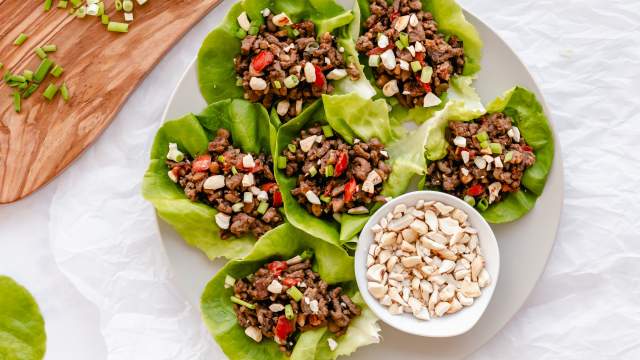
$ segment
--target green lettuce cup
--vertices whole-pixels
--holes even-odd
[[[0,359],[15,360],[39,360],[44,357],[46,349],[46,337],[44,321],[37,303],[28,290],[7,276],[0,276]]]
[[[377,319],[364,303],[358,292],[354,277],[353,259],[342,249],[312,236],[286,223],[262,236],[251,252],[242,259],[229,261],[212,279],[205,288],[201,298],[201,309],[205,323],[214,338],[227,356],[231,359],[334,359],[339,356],[352,354],[358,347],[379,342]],[[361,314],[353,319],[344,335],[336,337],[325,327],[319,328],[301,333],[289,357],[279,350],[279,346],[274,340],[263,338],[260,343],[247,336],[244,329],[238,323],[231,298],[234,294],[234,288],[228,284],[229,279],[240,279],[254,273],[257,269],[274,260],[286,260],[310,250],[315,254],[313,268],[328,285],[339,285],[362,310]],[[337,345],[332,351],[329,345],[330,338],[335,340]]]
[[[343,48],[343,54],[346,64],[353,64],[361,73],[359,80],[351,80],[349,76],[332,82],[335,88],[334,93],[345,93],[356,90],[371,97],[374,93],[365,78],[353,45],[353,41],[349,35],[349,26],[355,17],[353,10],[346,10],[332,0],[243,0],[233,6],[221,24],[206,37],[199,51],[197,60],[198,80],[201,93],[205,100],[210,103],[225,99],[244,99],[244,90],[242,86],[237,84],[238,80],[234,59],[240,54],[244,31],[240,26],[238,17],[245,12],[253,28],[264,24],[265,19],[263,13],[263,9],[269,9],[271,14],[284,13],[295,23],[305,20],[310,20],[314,23],[317,36],[328,32],[335,36],[337,44]],[[277,86],[283,86],[279,81]]]
[[[373,101],[369,99],[365,99],[354,93],[344,95],[326,95],[320,100],[308,108],[299,116],[284,124],[278,129],[275,156],[280,156],[294,138],[299,136],[301,130],[306,129],[315,124],[327,125],[348,143],[353,144],[355,138],[365,141],[376,138],[387,147],[397,140],[390,125],[387,105],[385,101],[381,99]],[[290,192],[297,186],[297,177],[288,177],[282,169],[276,168],[274,173],[278,184],[282,192],[285,211],[288,221],[296,227],[316,237],[334,244],[342,244],[353,241],[368,219],[368,214],[361,215],[341,214],[338,218],[317,217],[308,212],[296,199]],[[385,181],[383,185],[383,195],[388,187],[394,188],[389,193],[401,194],[406,188]],[[394,160],[393,156],[386,162],[392,169],[391,176],[405,184],[409,183],[401,173],[393,175],[394,170],[393,166]],[[368,211],[375,211],[376,205]]]
[[[553,162],[554,152],[554,140],[550,126],[541,104],[537,100],[533,93],[522,87],[515,87],[496,99],[487,106],[487,114],[502,113],[510,117],[522,136],[535,154],[535,163],[524,171],[521,181],[520,190],[510,193],[500,201],[489,205],[485,209],[479,208],[480,213],[491,223],[504,223],[514,221],[522,217],[533,208],[538,197],[542,194]],[[446,110],[437,114],[425,124],[430,127],[430,133],[425,149],[425,155],[428,161],[436,161],[444,158],[447,154],[446,130],[450,121],[461,121],[447,116]]]
[[[224,100],[209,105],[200,115],[188,114],[181,118],[169,121],[163,124],[156,134],[150,156],[150,164],[143,178],[142,191],[143,197],[152,203],[160,217],[174,228],[188,244],[202,250],[211,260],[218,257],[233,258],[242,257],[250,251],[256,239],[248,235],[237,238],[222,239],[219,228],[214,220],[218,211],[207,204],[191,201],[180,186],[170,179],[166,162],[169,143],[175,143],[180,151],[195,159],[198,155],[207,153],[209,143],[218,129],[223,128],[230,131],[234,146],[247,153],[261,153],[270,154],[275,142],[275,129],[270,123],[268,114],[262,106],[242,100]]]

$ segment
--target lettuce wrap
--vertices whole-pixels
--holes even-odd
[[[551,129],[541,104],[537,100],[533,93],[522,87],[515,87],[489,104],[486,109],[488,114],[502,112],[511,117],[536,156],[536,162],[524,172],[521,184],[521,190],[511,193],[499,202],[492,204],[484,211],[480,211],[487,221],[494,223],[504,223],[516,220],[523,216],[533,208],[537,199],[542,193],[553,162],[554,152],[554,143]],[[428,161],[434,161],[444,158],[447,153],[447,142],[445,134],[449,121],[460,121],[460,119],[449,117],[444,111],[424,124],[430,126],[430,134],[427,141],[425,155]]]
[[[201,309],[205,323],[225,354],[231,359],[288,359],[286,355],[279,350],[277,343],[269,339],[264,339],[259,344],[247,336],[237,321],[230,298],[233,294],[233,288],[225,288],[225,279],[228,275],[236,279],[246,277],[268,262],[274,260],[285,260],[312,248],[315,254],[314,270],[320,274],[321,278],[329,284],[340,284],[362,310],[362,314],[353,320],[345,335],[335,339],[338,344],[334,351],[330,350],[327,340],[332,336],[326,327],[304,332],[300,335],[290,357],[292,359],[334,359],[341,355],[349,355],[359,347],[379,342],[377,319],[366,306],[356,290],[353,267],[353,258],[340,248],[315,238],[289,224],[285,223],[266,234],[256,243],[254,249],[243,259],[229,261],[213,278],[207,285],[201,297]]]
[[[244,236],[240,238],[222,239],[219,229],[214,220],[217,210],[210,206],[200,202],[194,202],[187,198],[182,188],[167,176],[168,169],[165,162],[169,143],[176,143],[179,149],[193,158],[207,151],[209,141],[220,127],[230,131],[234,145],[246,152],[271,154],[272,145],[275,146],[275,128],[271,125],[266,111],[260,104],[252,104],[243,100],[224,100],[209,105],[200,115],[189,114],[179,119],[168,121],[157,132],[150,155],[150,164],[144,176],[142,190],[144,198],[152,203],[160,217],[172,226],[188,244],[202,250],[211,260],[218,257],[235,258],[243,256],[249,252],[256,240],[251,236]]]
[[[387,146],[395,139],[389,121],[387,104],[382,98],[374,101],[362,98],[355,93],[345,95],[324,95],[321,101],[317,101],[297,117],[282,125],[278,130],[276,154],[280,155],[292,139],[298,136],[301,130],[316,123],[327,124],[349,143],[353,143],[354,138],[368,140],[374,137],[378,139]],[[282,193],[285,211],[288,220],[291,224],[316,237],[334,244],[340,244],[352,239],[361,229],[368,219],[368,215],[355,215],[341,214],[339,223],[333,220],[315,217],[296,201],[290,191],[296,187],[296,177],[287,177],[281,169],[275,169],[274,173]]]
[[[206,37],[198,53],[197,65],[199,86],[203,97],[209,103],[225,99],[242,99],[244,92],[241,86],[236,85],[237,77],[234,65],[234,59],[240,52],[241,39],[236,36],[240,28],[237,21],[238,15],[245,11],[250,19],[259,23],[264,21],[260,11],[268,7],[273,13],[285,12],[294,23],[304,19],[310,19],[316,26],[316,33],[332,32],[337,38],[338,45],[344,46],[347,60],[355,63],[360,67],[352,39],[349,35],[348,26],[355,17],[352,11],[345,10],[333,0],[244,0],[234,5],[221,24]],[[345,93],[356,90],[369,97],[375,93],[362,75],[358,81],[352,81],[348,77],[335,82],[335,93]]]

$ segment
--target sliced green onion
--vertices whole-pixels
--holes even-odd
[[[334,174],[334,169],[333,165],[329,164],[327,164],[325,170],[325,176],[328,177],[332,177]]]
[[[283,85],[279,82],[281,81],[275,80],[273,83],[275,88],[278,89],[280,89],[282,86]]]
[[[123,4],[121,0],[115,0],[115,7],[116,11],[121,11],[123,8]]]
[[[297,86],[299,84],[299,80],[297,76],[295,75],[291,75],[284,79],[284,83],[287,88],[293,88]]]
[[[483,211],[487,209],[489,205],[489,203],[487,199],[485,198],[483,198],[479,200],[476,207],[481,211]]]
[[[399,40],[398,39],[395,43],[396,47],[400,50],[403,50],[405,47],[403,43]]]
[[[311,177],[313,177],[317,174],[317,170],[315,166],[313,166],[309,169],[309,173]]]
[[[69,91],[65,83],[64,82],[60,88],[61,95],[64,101],[66,102],[69,100],[70,96]]]
[[[422,68],[421,76],[420,78],[421,82],[426,83],[430,83],[433,74],[433,70],[432,67],[428,66],[426,66]]]
[[[491,144],[487,141],[482,141],[480,144],[481,148],[484,149],[488,148],[490,145]]]
[[[60,0],[57,5],[57,8],[64,9],[66,9],[68,4],[69,3],[65,0]]]
[[[73,8],[77,8],[78,7],[82,4],[82,0],[70,0],[71,4],[72,4]]]
[[[244,39],[247,35],[246,31],[240,28],[236,31],[236,32],[235,36],[240,39]]]
[[[101,17],[101,20],[102,24],[107,25],[109,24],[110,20],[109,16],[105,14],[104,13]]]
[[[232,166],[232,170],[231,168],[233,175],[237,175],[238,173],[238,172],[235,166]]]
[[[504,161],[505,163],[511,161],[513,158],[513,151],[509,151],[505,154]]]
[[[285,169],[287,165],[287,158],[282,156],[280,156],[278,157],[278,161],[277,163],[278,169]]]
[[[483,131],[476,134],[476,138],[481,142],[488,141],[489,139],[489,137],[486,131]]]
[[[297,149],[296,146],[297,145],[292,144],[288,144],[288,150],[293,153],[295,153]]]
[[[223,155],[219,155],[217,158],[217,161],[223,163],[225,162],[225,157]]]
[[[60,77],[64,70],[61,66],[57,65],[55,65],[53,69],[52,69],[50,73],[55,77],[57,78]]]
[[[322,195],[319,197],[322,202],[326,203],[330,203],[332,199],[331,196]]]
[[[255,305],[244,301],[234,296],[231,296],[230,299],[232,302],[245,307],[249,309],[255,309]]]
[[[50,69],[54,64],[51,60],[45,58],[41,63],[34,74],[33,78],[35,82],[39,83],[45,78],[48,73]]]
[[[22,90],[26,89],[26,88],[28,85],[28,83],[26,82],[22,83],[21,82],[18,86],[17,85],[18,89]]]
[[[42,58],[40,59],[45,59],[47,56],[45,52],[42,48],[38,48],[34,49],[34,51],[38,57]]]
[[[124,33],[128,32],[128,26],[130,26],[126,23],[114,22],[110,21],[107,26],[107,30],[111,32],[115,32]]]
[[[285,310],[285,315],[286,319],[291,320],[293,320],[295,316],[291,305],[290,304],[286,304],[285,307],[284,312]]]
[[[326,126],[322,126],[322,130],[325,137],[328,138],[332,137],[334,134],[332,128],[328,125],[324,125]]]
[[[407,33],[401,32],[399,35],[399,39],[404,47],[405,48],[407,48],[409,45],[409,38]]]
[[[124,0],[122,3],[122,8],[125,12],[129,12],[133,11],[133,2],[129,0]]]
[[[19,92],[14,92],[13,97],[13,99],[14,109],[16,113],[20,113],[21,109],[21,96]]]
[[[58,91],[59,89],[57,86],[52,83],[45,89],[45,90],[43,93],[44,98],[50,101],[51,101]]]
[[[411,63],[411,67],[413,71],[413,72],[417,72],[421,70],[422,68],[422,66],[420,62],[418,61],[414,61],[412,62]]]
[[[57,50],[57,46],[53,44],[47,44],[42,47],[42,50],[47,53],[52,52],[58,51]]]
[[[29,70],[24,70],[23,74],[24,78],[28,81],[32,81],[33,77],[33,71]]]
[[[26,34],[22,33],[15,39],[14,44],[15,45],[19,46],[22,45],[28,38],[28,36]]]
[[[380,65],[381,61],[380,55],[378,55],[374,54],[369,57],[368,63],[370,67],[377,67]]]
[[[259,204],[257,211],[257,212],[261,214],[265,214],[269,206],[267,202],[263,201]]]
[[[23,92],[22,96],[25,100],[26,99],[29,97],[38,89],[39,85],[38,83],[33,83]]]
[[[499,143],[490,143],[490,145],[489,146],[493,154],[501,154],[502,152],[502,145]]]
[[[257,35],[259,32],[259,26],[255,25],[252,25],[249,30],[248,33],[250,35]]]
[[[98,5],[98,11],[97,16],[103,16],[105,13],[105,9],[104,2],[99,2]]]
[[[74,14],[74,16],[78,17],[79,18],[84,18],[86,15],[86,7],[84,6],[80,6],[82,7],[77,8]]]
[[[45,0],[44,3],[44,11],[49,11],[51,8],[52,4],[52,0]]]
[[[224,280],[225,286],[226,287],[232,287],[235,285],[236,279],[227,274],[225,277],[225,282]]]
[[[11,75],[9,79],[11,81],[15,82],[19,82],[21,83],[26,81],[26,78],[24,76],[18,75]]]
[[[303,298],[303,294],[297,287],[293,286],[286,291],[289,296],[297,302],[301,300]]]
[[[474,207],[476,202],[474,197],[469,195],[465,195],[464,197],[464,201],[468,203],[469,205],[473,207],[473,205]]]

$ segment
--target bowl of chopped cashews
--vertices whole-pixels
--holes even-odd
[[[379,209],[369,220],[361,233],[356,251],[354,264],[357,283],[364,300],[372,311],[384,322],[397,329],[410,334],[428,337],[450,337],[460,335],[470,330],[482,316],[492,297],[499,276],[500,258],[498,245],[491,227],[477,211],[463,200],[445,193],[430,191],[416,191],[394,198]]]

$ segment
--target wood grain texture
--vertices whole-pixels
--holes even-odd
[[[197,22],[222,0],[150,0],[145,6],[135,6],[135,19],[126,35],[107,32],[98,19],[91,17],[77,19],[64,10],[53,8],[45,14],[41,1],[0,0],[0,62],[4,63],[2,74],[7,70],[20,74],[25,69],[36,69],[41,60],[33,53],[33,48],[47,44],[57,44],[58,50],[49,57],[66,70],[60,79],[48,76],[37,91],[29,99],[23,100],[21,114],[14,113],[11,95],[14,91],[4,83],[0,84],[0,203],[9,203],[25,197],[45,184],[62,171],[88,147],[110,123],[130,94],[170,48]],[[73,97],[65,104],[59,95],[51,102],[46,102],[41,93],[51,81],[60,86],[63,80],[67,83]],[[113,0],[106,0],[107,12],[116,21],[122,21],[122,13],[115,13]],[[22,31],[30,36],[22,46],[14,46],[13,41]]]

